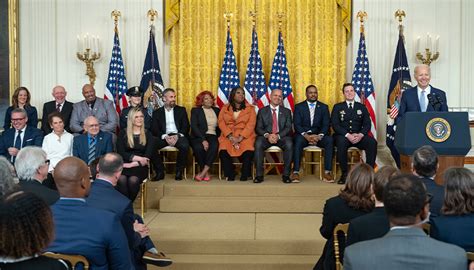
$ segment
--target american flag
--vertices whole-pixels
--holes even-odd
[[[162,106],[163,106],[163,102],[161,98],[162,91],[164,90],[164,86],[161,74],[156,46],[155,41],[154,28],[151,24],[149,34],[149,41],[145,58],[140,86],[145,92],[143,96],[143,104],[147,111],[150,116],[152,115],[153,111]]]
[[[410,87],[411,87],[411,77],[404,45],[403,26],[399,26],[399,36],[393,67],[390,85],[389,87],[387,103],[387,112],[388,116],[386,134],[386,144],[389,148],[394,159],[398,167],[400,167],[400,156],[394,144],[396,128],[396,124],[395,120],[398,115],[400,105],[400,101],[403,91]]]
[[[270,79],[269,86],[269,92],[274,89],[278,89],[282,90],[283,94],[283,105],[287,108],[291,109],[292,113],[294,110],[294,100],[292,92],[292,87],[290,83],[290,79],[288,69],[282,34],[283,33],[279,32],[278,44],[276,52],[274,57]]]
[[[262,67],[262,62],[258,48],[258,40],[256,31],[254,26],[252,34],[252,42],[250,55],[247,68],[244,86],[245,91],[246,99],[250,104],[254,105],[258,108],[261,108],[269,104],[269,100],[268,91],[266,86],[265,79]]]
[[[229,28],[227,31],[226,50],[222,66],[219,85],[217,100],[217,105],[221,108],[228,103],[228,99],[231,89],[240,86],[239,74],[237,68],[235,55],[233,49],[233,44],[230,33]]]
[[[124,66],[120,46],[117,26],[115,29],[113,49],[109,67],[109,72],[104,95],[104,99],[110,100],[114,102],[116,110],[120,115],[121,109],[128,107],[128,102],[126,97],[127,85],[127,81],[125,75]]]
[[[355,100],[365,105],[369,113],[371,121],[371,130],[369,131],[369,135],[376,139],[376,134],[375,93],[373,84],[369,68],[369,62],[366,49],[365,36],[362,30],[360,34],[360,39],[357,58],[352,77],[352,83],[354,84],[356,95]]]

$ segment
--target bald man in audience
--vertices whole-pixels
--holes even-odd
[[[90,172],[88,166],[81,160],[75,157],[67,157],[58,163],[54,172],[54,176],[58,190],[60,194],[60,200],[51,206],[55,227],[55,238],[46,251],[69,254],[77,254],[85,256],[90,264],[90,270],[127,270],[134,269],[131,260],[130,252],[126,236],[118,217],[113,213],[105,210],[92,207],[87,204],[85,199],[88,195],[90,190]]]
[[[74,137],[73,144],[73,155],[81,159],[89,165],[97,158],[105,154],[113,151],[113,140],[111,134],[100,130],[100,124],[98,120],[93,116],[88,116],[84,121],[84,127],[85,133]]]
[[[70,120],[73,108],[73,103],[66,100],[67,93],[65,88],[60,85],[56,85],[52,90],[52,95],[54,98],[54,100],[47,102],[43,105],[41,130],[42,130],[45,136],[49,134],[52,130],[48,122],[48,116],[53,112],[59,112],[63,116],[64,122],[64,128],[70,133],[72,133],[70,129]]]

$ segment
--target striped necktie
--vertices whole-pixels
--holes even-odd
[[[91,164],[94,160],[96,157],[96,139],[93,137],[91,137],[89,146],[88,157],[88,164]]]

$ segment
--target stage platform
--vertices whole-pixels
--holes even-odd
[[[167,175],[166,180],[148,183],[148,210],[145,216],[145,221],[151,230],[151,236],[158,248],[174,260],[174,264],[167,269],[191,270],[276,269],[289,269],[296,270],[311,269],[321,254],[325,241],[319,233],[325,199],[336,195],[342,186],[323,182],[312,176],[303,177],[301,184],[284,184],[277,175],[265,176],[265,182],[257,185],[250,181],[244,182],[238,181],[230,182],[214,179],[209,182],[197,182],[190,180],[176,181],[172,179],[172,175]],[[137,213],[139,213],[139,205],[135,204]],[[148,269],[161,269],[151,267]]]

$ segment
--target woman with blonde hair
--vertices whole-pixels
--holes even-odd
[[[122,157],[124,161],[122,175],[118,181],[117,188],[120,192],[126,196],[133,202],[137,196],[142,182],[148,177],[150,158],[155,151],[157,151],[156,144],[156,140],[146,128],[145,130],[144,115],[140,107],[136,107],[129,111],[127,119],[127,128],[120,131],[117,141],[117,151]]]
[[[31,99],[31,95],[29,91],[26,87],[21,86],[17,88],[14,92],[11,100],[12,104],[9,108],[8,106],[5,116],[3,129],[5,130],[11,127],[11,120],[12,122],[11,115],[13,110],[17,108],[21,108],[25,110],[27,115],[28,120],[27,125],[32,127],[37,128],[38,120],[37,109],[30,104]]]

